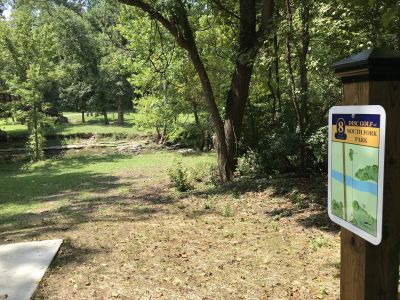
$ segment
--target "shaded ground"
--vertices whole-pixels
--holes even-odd
[[[167,167],[157,161],[158,156],[143,157],[155,161],[138,169],[134,165],[126,169],[125,157],[98,157],[96,161],[86,161],[91,164],[100,164],[107,159],[122,167],[108,171],[108,175],[83,170],[78,158],[64,162],[70,172],[61,176],[74,177],[67,189],[39,195],[40,204],[29,211],[23,211],[19,214],[5,215],[0,224],[0,244],[15,241],[37,240],[63,238],[64,242],[62,248],[42,283],[34,299],[337,299],[339,282],[339,241],[338,232],[327,219],[322,203],[326,202],[324,180],[289,177],[243,181],[221,189],[200,182],[196,189],[188,193],[180,194],[174,191],[165,175]],[[63,165],[63,160],[46,174],[35,173],[30,176],[57,176],[55,169]],[[194,156],[185,159],[189,162],[201,159]],[[16,179],[28,181],[15,175]]]

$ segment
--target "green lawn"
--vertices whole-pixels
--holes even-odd
[[[4,119],[0,119],[0,129],[7,132],[9,135],[16,136],[26,135],[27,133],[27,126],[25,125],[17,124],[13,124],[10,118],[6,120]]]
[[[74,156],[64,157],[43,161],[26,167],[20,164],[3,161],[0,165],[0,218],[31,212],[36,210],[49,209],[49,207],[60,207],[70,199],[100,192],[105,193],[118,189],[129,188],[120,177],[122,173],[127,173],[130,177],[138,179],[138,185],[142,178],[156,182],[167,177],[166,170],[174,165],[177,159],[181,159],[184,166],[204,169],[204,165],[214,164],[215,158],[213,154],[207,154],[184,157],[176,153],[166,152],[159,152],[137,155],[97,155],[83,156],[78,153]]]
[[[56,126],[54,130],[49,131],[49,134],[69,135],[72,134],[86,134],[90,133],[107,134],[125,134],[129,136],[148,135],[152,133],[149,131],[140,131],[133,125],[134,113],[125,114],[125,126],[120,126],[116,125],[117,113],[113,112],[108,113],[108,117],[111,125],[105,126],[102,114],[96,117],[96,116],[85,116],[86,122],[84,123],[81,122],[81,113],[71,112],[67,112],[62,114],[67,117],[70,123]],[[27,134],[27,125],[13,124],[11,119],[0,119],[0,129],[5,131],[12,136],[19,136]]]

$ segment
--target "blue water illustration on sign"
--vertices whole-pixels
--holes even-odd
[[[362,181],[355,179],[352,177],[347,175],[346,178],[346,185],[353,188],[354,189],[363,192],[367,192],[372,194],[377,197],[377,192],[378,188],[377,184],[375,182],[367,181]],[[332,178],[342,183],[343,183],[343,174],[335,170],[332,170],[331,174]]]

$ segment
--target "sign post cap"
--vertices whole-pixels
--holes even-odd
[[[376,81],[400,80],[400,53],[387,48],[371,48],[343,59],[333,64],[332,67],[338,77],[342,79],[342,82]]]

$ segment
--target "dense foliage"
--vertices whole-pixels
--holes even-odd
[[[28,124],[30,135],[28,143],[32,149],[32,159],[40,159],[44,136],[44,129],[50,122],[46,116],[50,106],[61,112],[66,109],[82,112],[82,122],[87,111],[103,113],[107,124],[106,111],[119,110],[119,124],[123,125],[123,111],[136,107],[135,126],[155,130],[159,143],[176,142],[201,149],[209,149],[218,138],[218,121],[224,122],[226,145],[235,159],[231,162],[235,168],[237,156],[242,156],[240,163],[253,173],[268,172],[326,170],[327,113],[330,107],[341,100],[341,88],[330,67],[336,60],[371,47],[385,47],[400,50],[399,1],[356,0],[312,1],[284,0],[274,1],[272,22],[262,23],[264,16],[258,6],[269,1],[255,1],[254,25],[261,34],[256,41],[246,41],[243,18],[247,18],[245,6],[253,1],[210,0],[192,1],[87,0],[83,1],[52,0],[34,1],[20,0],[0,2],[0,11],[4,11],[0,26],[0,106],[0,114]],[[232,95],[241,90],[243,81],[237,78],[244,66],[250,75],[249,92],[236,96],[244,100],[243,120],[236,121],[229,101],[236,101]],[[217,112],[210,109],[210,99],[215,101]],[[207,75],[210,85],[208,89],[203,75]],[[245,42],[250,43],[253,48],[243,48]],[[233,123],[236,127],[230,132],[227,128]],[[198,59],[204,68],[202,74]],[[230,138],[237,139],[230,144]]]

